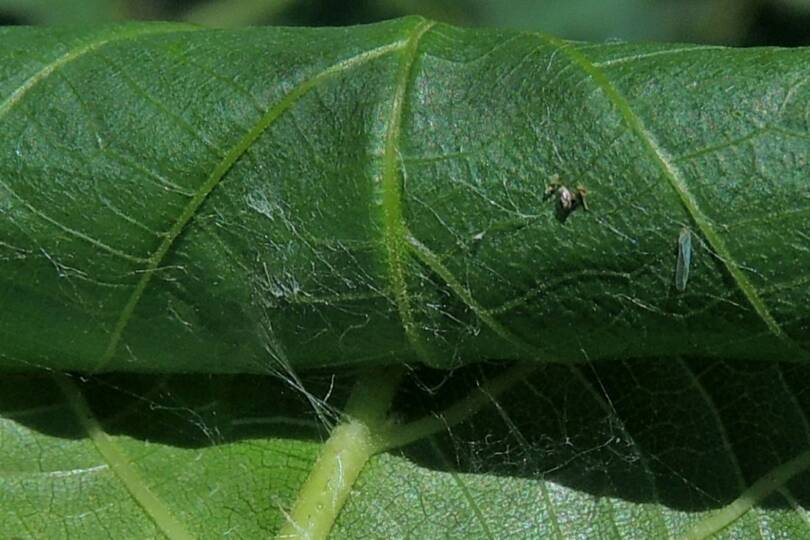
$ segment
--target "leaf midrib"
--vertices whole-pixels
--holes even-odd
[[[408,235],[402,209],[402,189],[398,156],[404,106],[417,56],[419,42],[424,34],[435,24],[431,21],[423,21],[413,32],[407,42],[407,46],[397,78],[384,140],[381,186],[382,204],[383,244],[388,264],[388,278],[395,300],[400,320],[407,339],[418,359],[429,365],[435,365],[431,352],[425,343],[417,327],[413,312],[405,274],[404,262],[407,256],[406,238]]]

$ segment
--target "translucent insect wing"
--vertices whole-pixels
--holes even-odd
[[[688,279],[691,260],[691,231],[687,228],[683,228],[678,239],[678,251],[675,278],[675,283],[677,291],[685,291]]]

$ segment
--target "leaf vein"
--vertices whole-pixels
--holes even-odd
[[[68,404],[100,455],[130,495],[163,534],[171,540],[189,540],[193,538],[186,528],[169,510],[165,505],[149,488],[132,465],[131,461],[115,441],[104,431],[78,388],[66,375],[54,373],[53,377],[57,385],[64,394]]]
[[[132,262],[143,263],[146,259],[129,254],[106,244],[80,231],[71,228],[61,223],[52,217],[38,209],[24,199],[4,181],[0,178],[0,186],[4,189],[30,212],[37,217],[61,230],[67,234],[85,241],[101,250],[121,258]]]
[[[222,156],[224,153],[221,148],[217,147],[206,135],[194,128],[192,124],[181,115],[174,112],[157,98],[152,95],[144,88],[118,64],[110,58],[100,53],[98,57],[111,68],[115,70],[120,78],[132,89],[133,93],[152,105],[158,112],[173,120],[177,126],[204,145],[218,157]]]
[[[810,468],[810,451],[805,451],[792,459],[775,467],[752,484],[735,500],[694,524],[692,528],[683,535],[682,539],[699,540],[711,537],[734,522],[750,510],[757,504],[779,489],[796,476]]]
[[[726,49],[726,47],[720,46],[698,46],[693,46],[670,49],[666,49],[642,54],[638,54],[615,58],[591,64],[597,68],[602,68],[614,65],[645,60],[650,58],[664,56],[680,55],[683,53],[689,53],[699,51]]]
[[[549,520],[550,530],[553,531],[553,536],[559,540],[565,540],[565,536],[562,531],[560,524],[558,513],[555,503],[552,499],[548,489],[548,485],[544,478],[537,482],[542,493]]]
[[[185,25],[171,25],[165,26],[161,25],[158,29],[153,26],[139,27],[132,31],[119,34],[115,36],[102,38],[70,50],[55,60],[47,64],[31,76],[5,99],[0,104],[0,118],[4,117],[11,109],[19,103],[31,89],[67,64],[76,60],[109,44],[129,39],[152,34],[167,34],[179,32],[197,31],[201,28]]]
[[[690,380],[692,385],[706,405],[709,412],[714,422],[724,450],[730,461],[736,477],[738,490],[742,491],[747,488],[747,482],[735,450],[732,444],[727,431],[714,400],[709,393],[708,390],[691,368],[682,358],[678,358],[679,363]]]
[[[465,501],[467,502],[482,530],[484,537],[490,540],[494,540],[495,537],[487,522],[481,507],[475,499],[470,491],[461,475],[456,469],[432,437],[430,443],[434,452],[444,463],[449,470],[449,474],[453,481],[459,489]]]
[[[391,106],[390,115],[385,135],[382,163],[381,193],[382,197],[383,243],[388,264],[388,277],[395,299],[398,313],[407,338],[413,350],[420,360],[427,364],[435,365],[430,353],[419,332],[413,313],[405,275],[404,260],[406,256],[406,229],[402,209],[400,174],[397,156],[405,101],[413,68],[416,62],[419,42],[422,37],[435,23],[428,21],[423,21],[412,30],[405,50],[397,79],[395,94]]]

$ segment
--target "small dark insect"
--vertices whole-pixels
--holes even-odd
[[[582,186],[577,186],[576,190],[572,191],[566,186],[559,182],[555,175],[555,180],[550,183],[546,188],[544,193],[543,200],[546,200],[552,197],[556,197],[556,206],[555,215],[560,222],[565,222],[569,215],[581,207],[587,212],[589,209],[586,199],[587,193],[587,189]]]

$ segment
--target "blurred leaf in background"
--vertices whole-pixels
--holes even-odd
[[[62,0],[54,2],[53,0],[0,0],[0,20],[5,24],[12,23],[45,24],[91,24],[121,20],[127,18],[127,0]]]
[[[410,14],[418,14],[441,21],[464,26],[489,26],[527,30],[540,30],[569,39],[600,41],[611,39],[710,43],[730,45],[810,45],[810,0],[512,0],[364,0],[337,2],[333,0],[148,0],[0,0],[0,22],[7,24],[89,24],[129,19],[185,20],[212,27],[234,27],[259,24],[320,26],[368,23]]]

